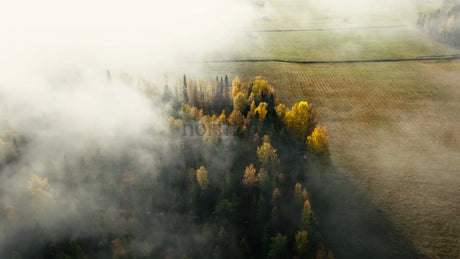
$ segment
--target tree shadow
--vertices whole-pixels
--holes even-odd
[[[303,170],[306,174],[305,184],[311,195],[312,207],[318,219],[321,232],[327,247],[332,250],[336,258],[427,258],[416,250],[409,240],[405,239],[402,235],[383,214],[381,210],[360,192],[356,186],[345,177],[343,173],[332,165],[326,166],[321,166],[317,163],[309,161]]]

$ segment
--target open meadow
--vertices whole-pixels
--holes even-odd
[[[254,32],[248,35],[243,33],[237,40],[238,44],[237,49],[230,53],[222,52],[216,53],[214,57],[208,59],[212,61],[239,60],[262,60],[301,61],[337,61],[360,60],[397,59],[402,59],[454,55],[460,52],[426,37],[423,33],[412,27],[402,26],[395,27],[371,27],[340,29],[303,30],[291,31],[270,31]]]

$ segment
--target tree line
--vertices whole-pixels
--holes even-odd
[[[460,48],[460,2],[456,0],[457,1],[444,1],[443,8],[436,11],[428,14],[424,14],[420,13],[417,23],[417,26],[422,30],[427,33],[432,37],[444,43],[452,46],[456,48]]]

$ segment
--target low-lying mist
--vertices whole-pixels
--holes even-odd
[[[25,251],[37,245],[28,243],[26,236],[38,226],[57,235],[56,240],[79,229],[92,229],[87,223],[99,206],[118,208],[119,197],[111,197],[106,187],[132,170],[138,175],[156,175],[159,161],[171,159],[172,153],[169,149],[167,123],[164,107],[160,105],[155,93],[162,93],[164,84],[164,74],[172,73],[176,75],[201,69],[193,62],[211,50],[231,47],[233,34],[247,25],[251,18],[252,6],[245,1],[232,0],[164,1],[90,1],[68,2],[46,0],[38,2],[19,1],[1,4],[0,13],[0,57],[0,157],[0,257],[9,258],[12,254],[4,254],[7,248],[22,243]],[[149,80],[123,80],[122,72]],[[146,95],[139,87],[141,81],[155,94]],[[72,183],[64,182],[62,173],[72,173]],[[35,191],[41,193],[40,197],[47,200],[34,200]],[[29,211],[31,205],[40,207]],[[16,217],[29,214],[30,218]]]

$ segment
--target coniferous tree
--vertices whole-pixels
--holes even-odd
[[[184,103],[188,103],[189,99],[188,101],[188,97],[187,90],[188,92],[187,86],[187,82],[185,74],[183,77],[183,101]]]
[[[229,89],[229,85],[230,87],[228,75],[225,75],[224,84],[224,88],[227,92]]]
[[[278,259],[284,258],[288,258],[288,250],[287,243],[288,245],[287,237],[279,233],[277,235],[271,238],[270,250],[268,254],[268,258]]]
[[[224,84],[223,79],[224,78],[220,77],[219,88],[220,93],[219,94],[219,98],[223,97],[224,91]]]

